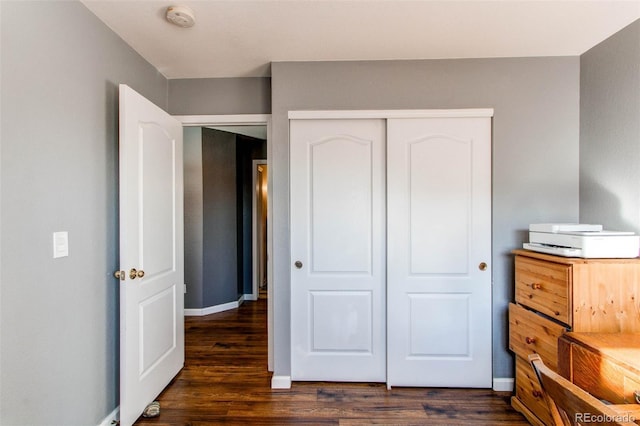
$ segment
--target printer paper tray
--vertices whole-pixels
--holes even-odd
[[[582,250],[578,248],[574,248],[554,246],[547,245],[535,243],[523,243],[523,248],[526,249],[539,252],[567,257],[582,257]]]

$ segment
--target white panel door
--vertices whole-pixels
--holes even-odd
[[[357,381],[384,382],[386,378],[385,313],[385,219],[384,152],[385,126],[383,120],[292,120],[290,124],[291,204],[291,299],[292,380]]]
[[[388,267],[387,297],[388,301],[388,384],[400,386],[492,387],[491,329],[491,119],[485,118],[450,118],[388,119],[387,161]]]
[[[182,124],[124,84],[120,88],[120,283],[120,425],[131,425],[184,365],[184,325],[183,302],[184,269],[183,262],[183,189]]]

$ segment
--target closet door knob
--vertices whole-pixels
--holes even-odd
[[[294,264],[297,269],[301,269],[303,267],[303,263],[300,261],[296,261]]]
[[[482,261],[479,265],[479,269],[482,271],[486,271],[487,269],[487,263],[483,262]]]

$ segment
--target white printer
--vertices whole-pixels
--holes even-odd
[[[531,224],[529,228],[529,243],[524,243],[523,248],[535,251],[569,257],[594,258],[634,258],[640,255],[640,237],[633,232],[609,231],[603,230],[602,225],[566,223],[545,223],[543,224]]]

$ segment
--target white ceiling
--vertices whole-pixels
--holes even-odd
[[[512,0],[490,1],[368,0],[137,0],[81,0],[88,8],[169,79],[182,78],[270,76],[270,63],[278,61],[362,60],[457,58],[545,56],[577,56],[640,17],[640,0],[613,1],[551,0],[520,1]],[[196,13],[196,26],[184,30],[169,23],[164,18],[166,9],[169,5],[187,5]]]

